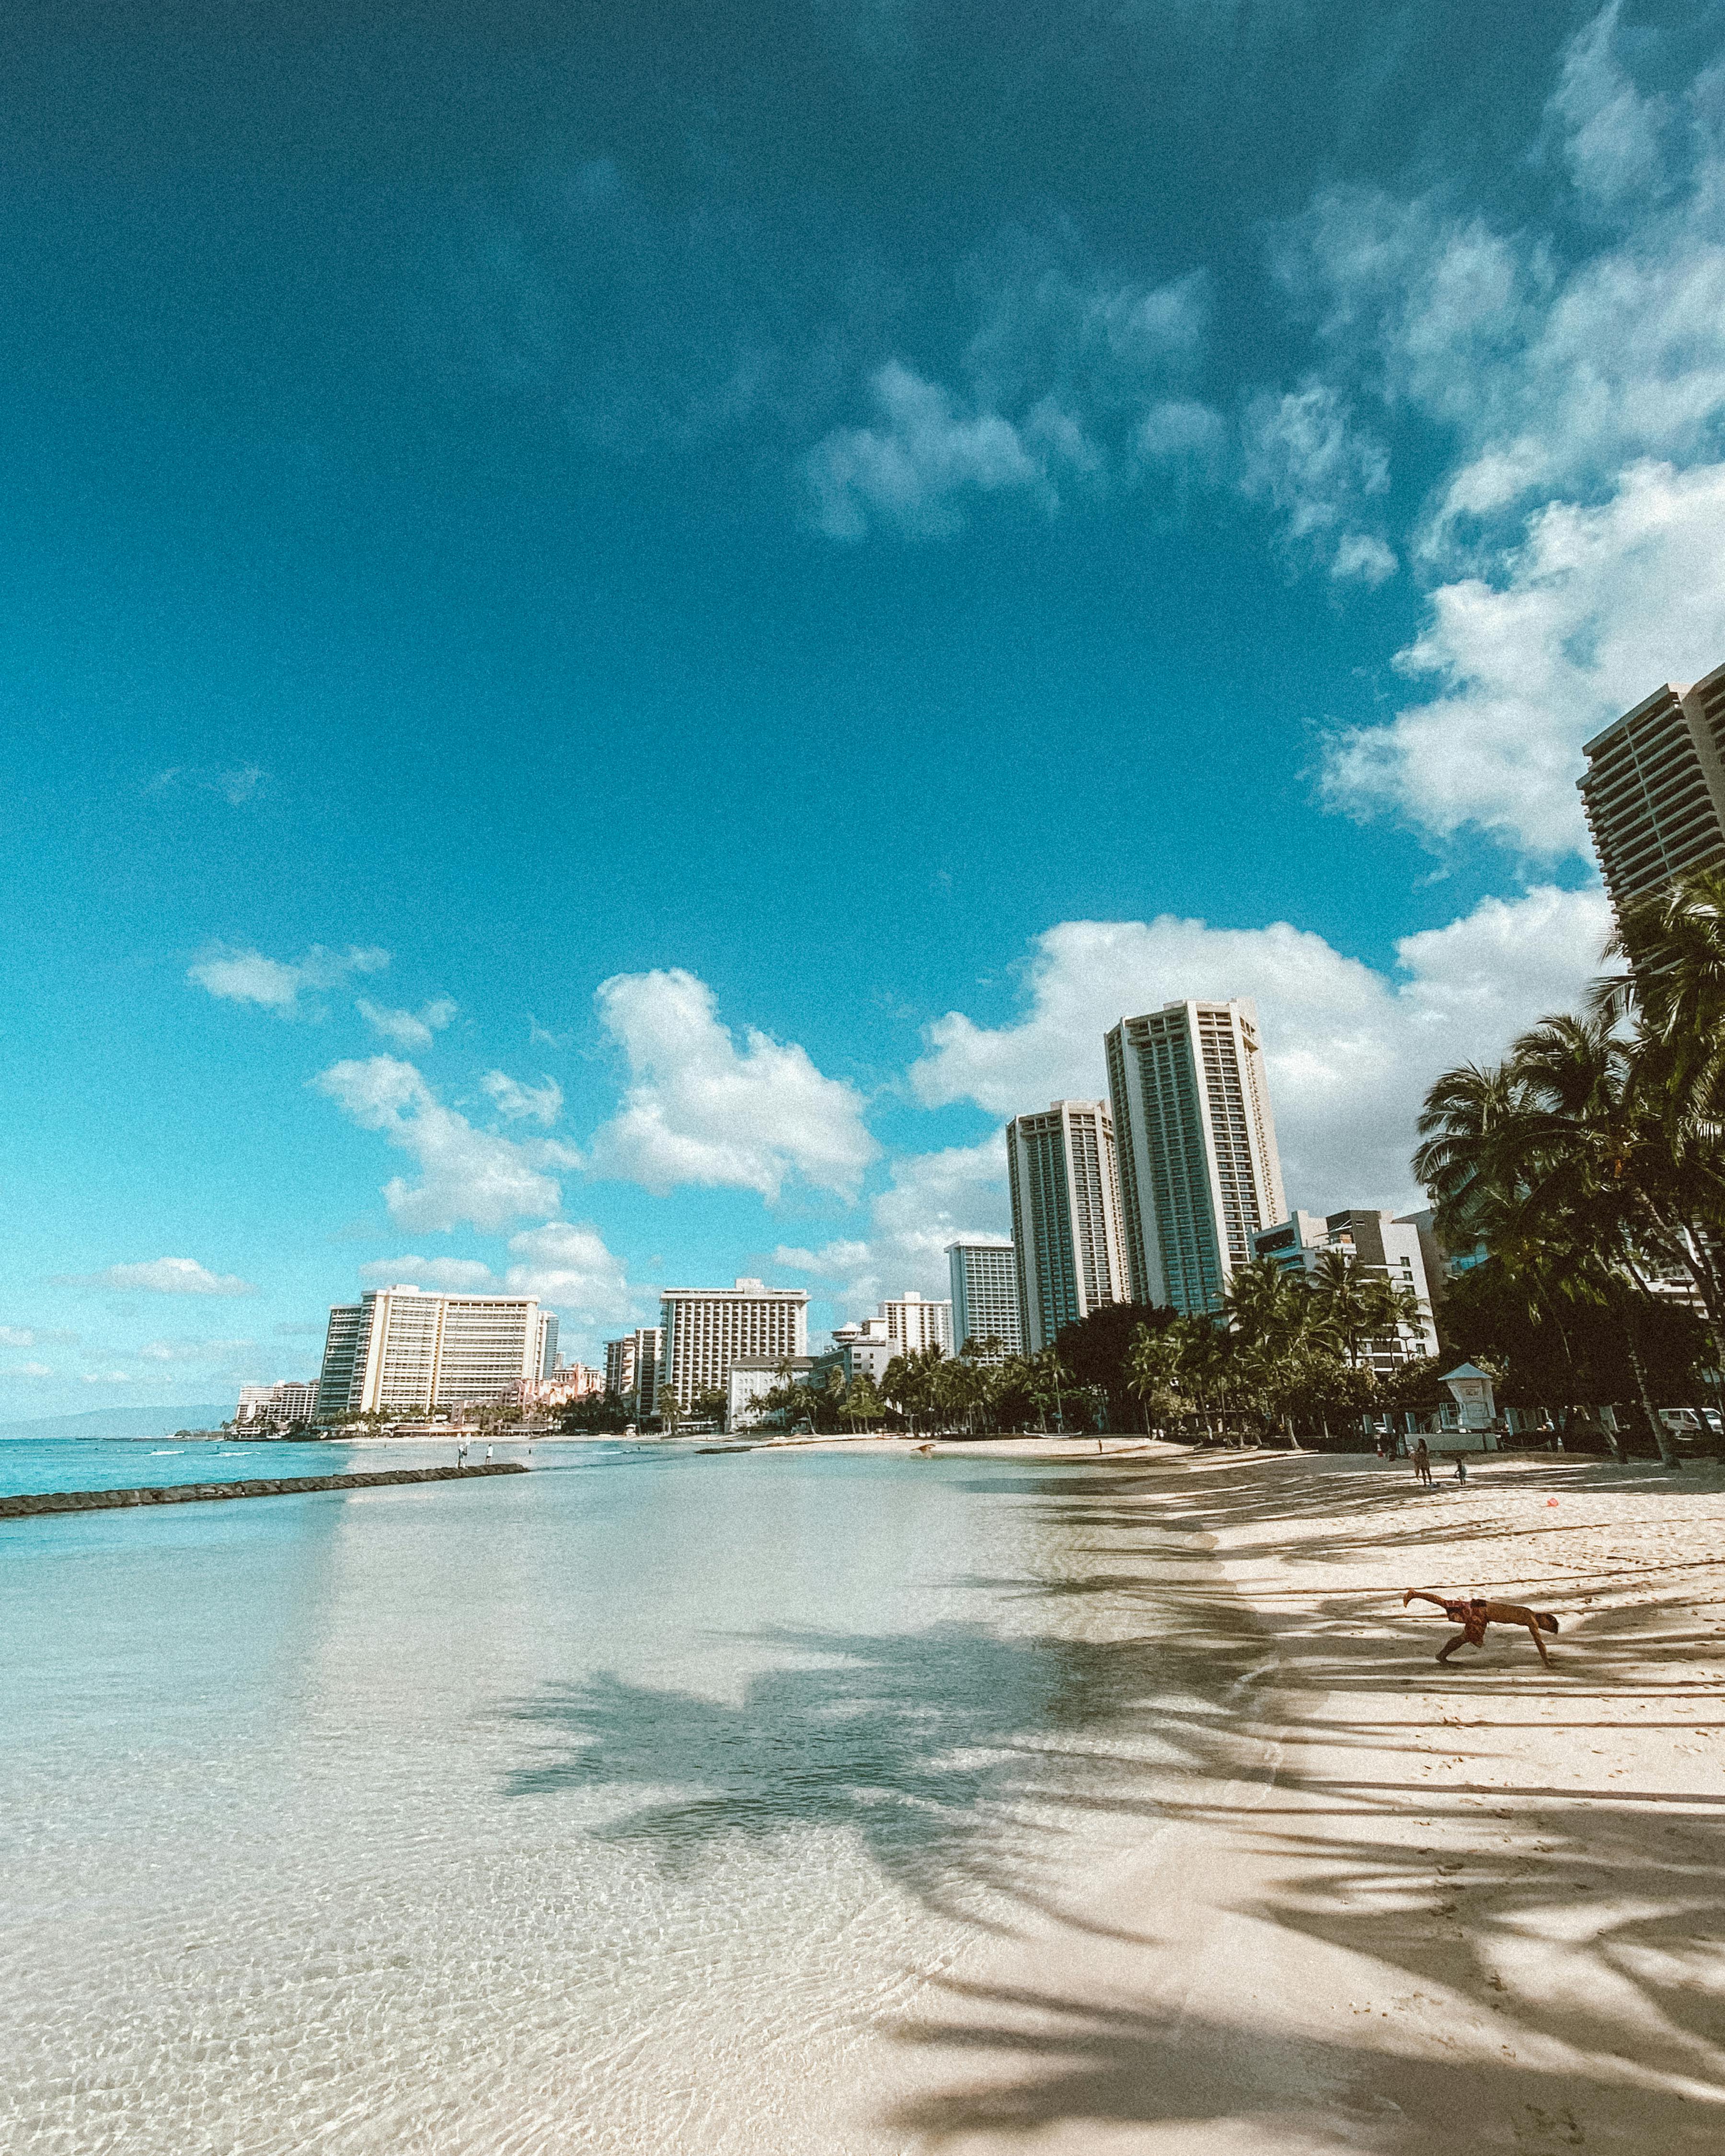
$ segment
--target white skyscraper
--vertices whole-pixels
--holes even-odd
[[[698,1393],[726,1391],[731,1365],[737,1361],[807,1357],[807,1291],[768,1289],[758,1280],[743,1277],[730,1290],[669,1289],[662,1292],[660,1310],[663,1349],[659,1383],[670,1386],[680,1407],[687,1409]]]
[[[878,1313],[886,1322],[888,1337],[896,1353],[909,1353],[938,1346],[945,1354],[953,1352],[952,1309],[947,1301],[925,1300],[917,1291],[906,1291],[899,1299],[881,1301]]]
[[[961,1352],[967,1342],[997,1339],[1002,1355],[1020,1353],[1023,1347],[1016,1253],[1012,1245],[959,1241],[947,1246],[950,1273],[954,1350]]]
[[[1033,1353],[1052,1344],[1060,1329],[1105,1304],[1127,1300],[1113,1128],[1107,1104],[1099,1101],[1058,1101],[1048,1111],[1020,1116],[1009,1123],[1006,1132],[1015,1250],[1024,1345]]]
[[[398,1286],[367,1292],[357,1305],[331,1308],[318,1399],[318,1413],[326,1417],[348,1411],[411,1415],[493,1400],[521,1381],[540,1378],[545,1342],[537,1298],[425,1294],[415,1286]]]
[[[1133,1301],[1164,1305],[1186,1313],[1217,1311],[1231,1273],[1252,1260],[1254,1235],[1287,1216],[1255,1006],[1248,998],[1223,1003],[1180,1001],[1143,1016],[1125,1019],[1105,1037],[1119,1157],[1122,1214]]]

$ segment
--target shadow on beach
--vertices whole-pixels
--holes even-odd
[[[771,1634],[768,1643],[807,1660],[759,1672],[739,1703],[602,1680],[549,1690],[516,1713],[542,1741],[508,1783],[522,1797],[582,1786],[641,1795],[598,1831],[683,1865],[726,1837],[772,1838],[812,1824],[854,1831],[886,1873],[928,1904],[999,1933],[1001,1973],[937,1979],[896,2035],[922,2066],[889,2125],[938,2145],[1084,2147],[1097,2129],[1168,2128],[1206,2148],[1363,2148],[1404,2156],[1450,2147],[1460,2133],[1503,2148],[1702,2150],[1725,2138],[1724,1897],[1717,1850],[1725,1799],[1702,1758],[1690,1790],[1494,1783],[1494,1733],[1515,1722],[1467,1717],[1466,1703],[1521,1695],[1584,1771],[1590,1731],[1681,1727],[1682,1676],[1714,1640],[1679,1609],[1591,1615],[1584,1645],[1547,1678],[1523,1639],[1441,1669],[1430,1658],[1442,1629],[1402,1621],[1384,1593],[1272,1596],[1267,1619],[1246,1608],[1206,1556],[1215,1528],[1281,1554],[1275,1527],[1297,1510],[1347,1524],[1285,1554],[1380,1553],[1412,1578],[1425,1544],[1466,1537],[1466,1515],[1425,1517],[1399,1475],[1277,1476],[1273,1489],[1245,1462],[1178,1490],[1166,1476],[1105,1474],[1034,1486],[1065,1537],[1063,1574],[973,1582],[1049,1611],[1050,1625],[1009,1636],[952,1623],[911,1635]],[[1239,1927],[1245,1965],[1234,1993],[1189,1994],[1164,1934],[1168,1885],[1146,1884],[1160,1837],[1190,1853],[1176,1887],[1210,1927]],[[1255,2020],[1249,1991],[1319,1970],[1358,1991],[1316,2019]],[[1071,1861],[1091,1837],[1115,1857],[1143,1852],[1136,1889],[1095,1906]],[[1541,1581],[1537,1522],[1525,1577],[1559,1607],[1585,1594],[1586,1579]],[[1367,1706],[1412,1689],[1434,1703],[1433,1727]],[[1067,1638],[1059,1629],[1089,1604],[1110,1614],[1110,1639]],[[1247,2140],[1202,2138],[1245,2122]]]

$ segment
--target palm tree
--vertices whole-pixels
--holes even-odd
[[[1151,1431],[1153,1413],[1160,1417],[1172,1418],[1184,1413],[1189,1404],[1181,1393],[1181,1342],[1169,1328],[1153,1332],[1142,1322],[1135,1328],[1127,1363],[1127,1386],[1139,1399],[1144,1414],[1147,1435]]]
[[[1629,969],[1595,983],[1590,1002],[1596,1015],[1635,1021],[1625,1103],[1640,1123],[1640,1175],[1645,1199],[1661,1219],[1681,1270],[1688,1273],[1705,1307],[1725,1368],[1725,867],[1697,870],[1629,911],[1607,952],[1631,960]]]
[[[1615,1034],[1611,1012],[1603,1008],[1588,1018],[1549,1018],[1517,1040],[1500,1071],[1447,1073],[1429,1094],[1414,1167],[1434,1193],[1440,1224],[1471,1226],[1514,1267],[1535,1272],[1558,1259],[1568,1276],[1571,1293],[1596,1300],[1620,1325],[1644,1412],[1662,1460],[1676,1465],[1671,1439],[1654,1406],[1636,1337],[1638,1307],[1652,1295],[1654,1278],[1676,1261],[1677,1240],[1656,1199],[1666,1174],[1657,1140],[1634,1096],[1635,1045]]]

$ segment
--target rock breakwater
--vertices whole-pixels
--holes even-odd
[[[412,1485],[529,1472],[521,1462],[498,1462],[477,1465],[341,1473],[318,1476],[85,1491],[63,1491],[0,1496],[0,1519],[57,1513]]]

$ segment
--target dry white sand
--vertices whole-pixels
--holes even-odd
[[[1725,2150],[1725,1472],[1500,1455],[1473,1462],[1471,1481],[1417,1493],[1406,1465],[1280,1455],[1170,1457],[1161,1450],[1094,1476],[1095,1563],[1142,1596],[1147,1658],[1182,1680],[1158,1712],[1164,1757],[1096,1799],[1097,1861],[1004,1936],[968,1954],[904,2029],[914,2085],[888,2136],[901,2149],[1266,2156],[1348,2150],[1402,2156],[1485,2149],[1695,2152]],[[1400,1609],[1409,1584],[1529,1602],[1560,1617],[1548,1673],[1525,1631],[1499,1630],[1440,1668],[1433,1656],[1455,1628],[1435,1609]]]

